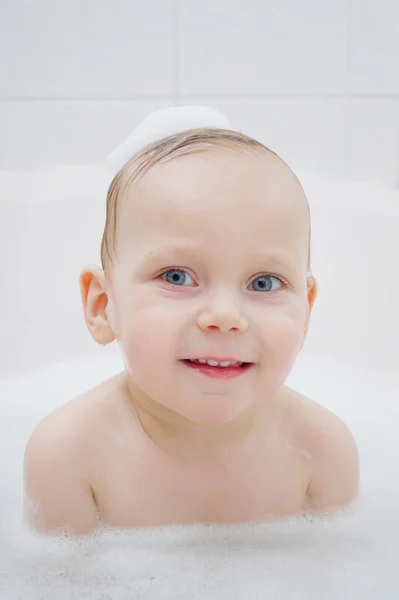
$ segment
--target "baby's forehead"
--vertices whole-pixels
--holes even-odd
[[[273,153],[247,149],[243,151],[220,149],[216,148],[211,151],[195,152],[175,157],[171,157],[154,165],[141,177],[130,186],[126,183],[123,194],[127,200],[121,204],[137,208],[151,210],[156,201],[159,205],[165,204],[169,209],[173,209],[175,203],[181,201],[188,205],[192,201],[212,202],[213,206],[228,200],[231,204],[240,199],[242,206],[258,199],[260,209],[274,204],[276,209],[303,204],[304,193],[295,175],[283,161]],[[200,209],[201,205],[190,207]]]
[[[308,238],[309,218],[306,199],[297,178],[280,159],[265,157],[259,152],[205,152],[182,156],[155,166],[127,191],[119,221],[121,225],[118,236],[132,238],[137,242],[143,239],[176,238],[182,237],[195,238],[201,234],[234,240],[235,245],[248,244],[248,238],[257,238],[258,242],[267,235],[272,243],[279,241],[297,243],[296,236],[303,237],[305,244]]]

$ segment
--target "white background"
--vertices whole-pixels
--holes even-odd
[[[399,178],[399,2],[393,0],[212,0],[0,0],[0,168],[27,169],[63,163],[76,164],[99,163],[147,113],[161,106],[179,103],[202,103],[222,109],[237,127],[259,138],[294,166],[323,174],[397,185]]]

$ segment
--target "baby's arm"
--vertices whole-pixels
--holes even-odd
[[[342,508],[348,504],[357,496],[359,488],[359,461],[356,443],[348,427],[335,415],[329,413],[328,419],[323,420],[313,454],[313,465],[311,481],[308,490],[308,507],[315,513],[322,512],[330,508]]]
[[[25,484],[25,513],[29,524],[37,531],[51,533],[81,535],[93,532],[98,525],[95,501],[86,476],[85,455],[79,434],[75,431],[70,431],[60,419],[51,415],[35,429],[28,442],[25,452],[24,466]]]

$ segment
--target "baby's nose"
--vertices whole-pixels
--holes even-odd
[[[207,310],[200,314],[197,319],[197,325],[202,330],[218,330],[224,333],[230,332],[243,333],[248,329],[248,324],[247,319],[236,311],[211,311]]]

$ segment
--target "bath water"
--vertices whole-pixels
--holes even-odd
[[[178,526],[140,530],[119,530],[103,527],[94,535],[84,538],[66,539],[41,536],[25,529],[22,521],[23,455],[28,436],[39,421],[57,406],[119,371],[123,366],[119,360],[94,361],[87,358],[53,365],[41,371],[0,381],[0,600],[7,600],[89,600],[234,599],[313,600],[354,598],[393,600],[399,597],[399,529],[398,518],[399,496],[399,378],[381,373],[335,365],[310,357],[299,358],[286,383],[334,411],[349,425],[357,441],[361,467],[361,485],[359,497],[350,507],[338,514],[322,518],[300,515],[271,522],[226,526],[206,525]]]

